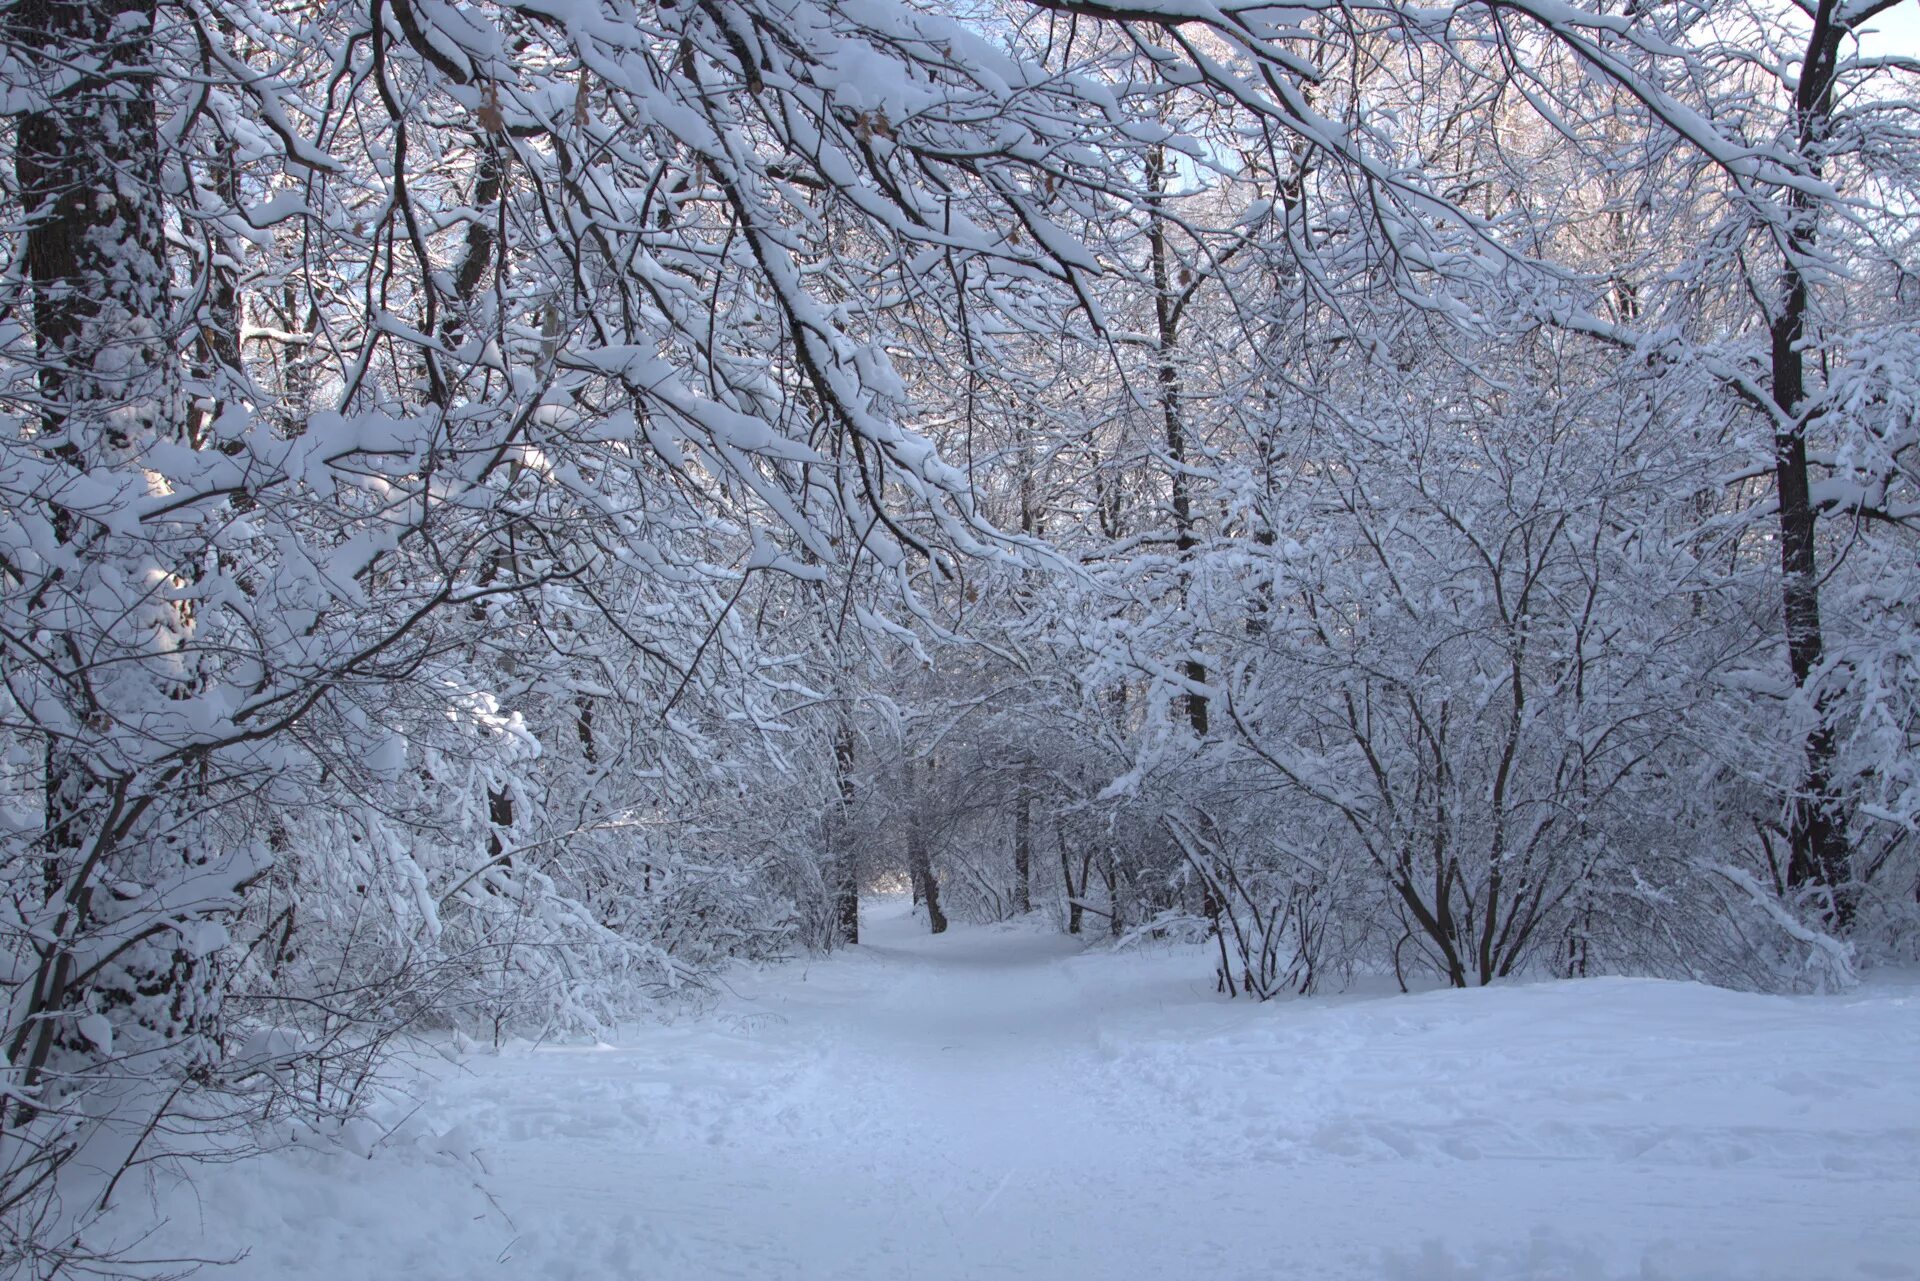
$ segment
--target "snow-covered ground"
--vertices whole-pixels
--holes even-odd
[[[931,1281],[1016,1277],[1068,1281],[1608,1278],[1749,1281],[1920,1277],[1920,992],[1885,983],[1839,998],[1771,998],[1647,980],[1603,980],[1252,1006],[1215,997],[1194,950],[1082,954],[1074,941],[1024,927],[964,928],[930,939],[897,902],[869,910],[866,946],[828,960],[743,975],[716,1012],[675,1026],[635,1028],[619,1047],[539,1047],[474,1058],[427,1089],[424,1107],[370,1159],[304,1151],[208,1170],[162,1199],[176,1218],[143,1252],[245,1259],[205,1274],[221,1281],[710,1281]],[[473,1149],[484,1173],[434,1151]]]

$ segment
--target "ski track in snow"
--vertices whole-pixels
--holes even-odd
[[[369,1159],[300,1150],[201,1172],[162,1199],[175,1220],[141,1251],[246,1258],[203,1275],[226,1281],[464,1281],[495,1277],[518,1281],[957,1281],[961,1278],[1480,1281],[1809,1281],[1920,1277],[1920,998],[1889,983],[1837,998],[1766,998],[1677,983],[1613,979],[1387,997],[1340,997],[1252,1008],[1214,995],[1195,949],[1082,954],[1076,941],[1024,927],[964,928],[930,939],[897,902],[869,908],[864,946],[830,959],[740,975],[716,1012],[673,1026],[635,1028],[621,1047],[539,1047],[477,1057],[429,1087],[417,1137]],[[435,1147],[472,1147],[486,1174],[429,1155]]]

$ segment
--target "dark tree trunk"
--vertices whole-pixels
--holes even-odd
[[[856,744],[853,726],[843,721],[837,733],[834,750],[839,806],[834,825],[835,841],[833,868],[834,915],[839,943],[856,946],[859,942],[859,873],[857,856],[851,837],[851,812],[854,796],[853,768]]]
[[[151,0],[18,0],[1,20],[17,68],[36,95],[17,116],[14,152],[42,407],[35,442],[74,473],[129,471],[152,442],[188,438],[170,320],[170,283],[162,206],[152,45],[156,9]],[[44,752],[45,895],[64,902],[53,937],[34,943],[40,957],[31,1006],[8,1051],[26,1087],[36,1086],[69,1022],[55,1012],[84,1005],[72,948],[94,928],[98,886],[144,870],[127,864],[146,847],[122,845],[126,830],[107,831],[123,797],[89,749],[89,740],[113,721],[115,709],[100,704],[86,674],[97,640],[78,619],[52,623],[74,668],[64,693],[67,726],[50,734]],[[181,1017],[156,1030],[171,1038],[194,1023],[194,960],[157,945],[130,949],[87,981],[161,997],[144,1008],[175,1010]],[[54,498],[46,511],[53,538],[71,551],[77,575],[113,552],[113,534]],[[55,617],[68,603],[48,596],[87,590],[62,571],[27,606]]]
[[[1012,897],[1015,912],[1023,915],[1031,911],[1032,854],[1032,812],[1035,795],[1034,783],[1035,763],[1031,757],[1021,760],[1016,788],[1014,820],[1014,853],[1015,875]],[[1042,522],[1038,514],[1033,482],[1033,470],[1024,437],[1020,453],[1020,521],[1022,532],[1031,536],[1040,534]],[[1030,571],[1023,571],[1022,578],[1029,592],[1035,575]],[[1032,435],[1034,424],[1030,415],[1027,424],[1027,437]]]
[[[505,835],[514,826],[514,807],[511,795],[505,788],[489,788],[488,793],[489,823],[488,853],[491,858],[499,858],[505,847]],[[510,857],[505,864],[511,865]]]
[[[14,161],[27,228],[26,256],[33,287],[40,388],[45,398],[41,440],[57,455],[80,470],[123,454],[146,432],[179,439],[178,377],[167,332],[169,279],[159,194],[159,154],[150,49],[155,13],[152,0],[20,0],[7,17],[10,38],[42,85],[52,87],[77,69],[41,108],[21,115]]]
[[[190,417],[189,438],[196,449],[212,444],[212,427],[225,407],[225,394],[243,380],[241,338],[244,326],[239,279],[245,248],[240,240],[223,236],[218,222],[210,220],[206,248],[204,299],[196,323],[198,332],[193,354],[197,400]],[[206,163],[206,181],[222,212],[243,208],[236,143],[224,127],[217,124]],[[223,14],[215,16],[215,37],[231,46],[234,36],[232,22]]]
[[[1064,832],[1056,820],[1056,838],[1065,894],[1068,906],[1068,921],[1067,926],[1069,934],[1076,935],[1082,932],[1084,910],[1082,904],[1086,865],[1083,860],[1082,884],[1076,889],[1072,872],[1071,863]]]
[[[1806,324],[1810,298],[1805,263],[1815,248],[1818,210],[1812,197],[1797,189],[1787,195],[1789,219],[1780,293],[1770,332],[1773,401],[1787,424],[1776,431],[1774,445],[1783,577],[1783,610],[1789,662],[1796,689],[1807,699],[1817,720],[1803,743],[1803,775],[1788,808],[1789,859],[1786,878],[1791,889],[1823,891],[1829,924],[1843,929],[1851,920],[1850,861],[1841,799],[1833,782],[1834,743],[1823,694],[1815,687],[1824,655],[1816,549],[1816,512],[1811,496],[1806,434],[1811,416],[1806,393]],[[1830,125],[1835,64],[1845,32],[1833,23],[1835,0],[1821,0],[1816,10],[1795,102],[1799,154],[1812,158],[1826,138]]]
[[[1169,176],[1164,149],[1157,145],[1148,149],[1147,173],[1149,197],[1148,234],[1155,298],[1157,376],[1170,475],[1170,494],[1178,552],[1184,565],[1197,545],[1187,464],[1185,431],[1181,413],[1177,360],[1179,319],[1165,219],[1160,206]],[[1209,709],[1207,696],[1190,691],[1183,697],[1189,723],[1196,736],[1204,738],[1209,730]],[[1182,662],[1183,675],[1196,685],[1206,682],[1206,666],[1194,658]]]
[[[594,732],[594,702],[592,696],[579,692],[574,699],[576,711],[575,725],[576,735],[581,748],[583,760],[592,770],[599,765],[599,754]]]
[[[908,822],[907,851],[910,877],[919,890],[919,895],[927,910],[930,932],[934,934],[945,932],[949,924],[940,904],[937,878],[932,867],[921,809],[918,782],[919,766],[909,758],[905,766],[907,773]]]
[[[1014,844],[1015,882],[1013,889],[1013,907],[1018,914],[1025,914],[1031,911],[1032,815],[1034,796],[1031,785],[1024,773],[1016,794]]]

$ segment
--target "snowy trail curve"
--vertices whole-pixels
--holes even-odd
[[[858,1281],[1268,1279],[1799,1281],[1920,1277],[1920,1002],[1893,988],[1841,998],[1769,999],[1674,983],[1610,980],[1246,1008],[1214,997],[1194,952],[1083,955],[1074,941],[1030,929],[960,929],[933,939],[895,903],[871,911],[856,953],[754,975],[712,1015],[674,1027],[637,1029],[621,1048],[540,1048],[480,1059],[434,1088],[428,1111],[486,1164],[479,1191],[457,1169],[397,1159],[367,1162],[358,1187],[341,1178],[343,1158],[304,1154],[242,1168],[256,1194],[237,1221],[209,1225],[201,1254],[237,1241],[255,1252],[221,1276],[254,1281],[363,1277],[378,1281],[707,1281]]]

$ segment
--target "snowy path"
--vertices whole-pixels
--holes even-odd
[[[1673,1281],[1920,1277],[1920,999],[1889,987],[1841,998],[1787,1000],[1627,979],[1249,1009],[1214,998],[1194,954],[1083,955],[1065,938],[1007,927],[924,937],[896,904],[881,906],[858,953],[756,975],[715,1014],[674,1027],[637,1029],[621,1048],[525,1050],[481,1059],[435,1088],[424,1116],[480,1152],[488,1201],[461,1170],[404,1152],[370,1162],[304,1153],[201,1176],[203,1204],[239,1204],[198,1239],[169,1228],[166,1245],[212,1254],[251,1244],[246,1261],[210,1275],[237,1280],[552,1281],[870,1281],[1418,1278],[1422,1281],[1629,1277]]]

